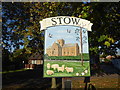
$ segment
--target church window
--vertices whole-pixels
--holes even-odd
[[[69,56],[69,51],[68,54]]]
[[[54,51],[52,51],[52,54],[54,54]]]

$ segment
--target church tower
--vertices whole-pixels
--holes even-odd
[[[57,39],[58,44],[62,47],[64,45],[65,41],[63,39],[59,39],[58,41]]]

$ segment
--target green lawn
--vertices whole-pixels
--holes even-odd
[[[83,66],[82,67],[81,62],[69,61],[65,61],[59,60],[61,61],[54,61],[56,60],[52,61],[46,61],[48,60],[44,61],[44,77],[71,77],[76,76],[76,73],[79,73],[79,76],[82,76],[81,73],[85,71],[87,68],[88,71],[89,72],[84,75],[83,76],[90,76],[90,71],[89,62],[85,61],[84,62]],[[68,73],[65,69],[64,72],[58,72],[56,69],[55,72],[52,68],[49,70],[53,70],[54,72],[54,74],[52,75],[47,75],[46,73],[47,67],[47,63],[50,63],[50,65],[55,64],[59,64],[60,68],[62,65],[65,65],[66,68],[66,66],[69,67],[73,67],[74,70],[72,74],[72,72],[70,73]]]
[[[80,60],[81,59],[81,55],[77,56],[46,56],[43,58],[47,59],[51,60],[49,59],[54,60]],[[89,54],[87,53],[83,53],[83,59],[87,61],[89,60]]]
[[[8,71],[0,72],[0,75],[2,73],[3,74],[16,72],[19,72],[29,70],[27,69],[20,69],[18,70],[12,70]]]

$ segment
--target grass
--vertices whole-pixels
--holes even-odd
[[[29,70],[27,69],[22,69],[18,70],[12,70],[8,71],[0,72],[0,74],[4,74],[8,73],[19,72]]]
[[[81,55],[77,56],[45,56],[45,59],[48,59],[51,60],[49,59],[54,60],[80,60],[81,59]],[[87,53],[83,53],[83,59],[88,61],[89,59],[89,54]]]
[[[90,71],[89,62],[84,61],[84,63],[82,67],[81,62],[69,61],[62,61],[64,60],[57,61],[53,60],[55,61],[44,61],[44,77],[75,77],[77,72],[78,73],[81,74],[78,76],[82,76],[81,73],[85,71],[87,68],[88,72],[89,73],[87,73],[83,76],[90,76]],[[59,64],[60,68],[62,65],[65,65],[66,68],[66,66],[69,67],[73,67],[74,71],[70,73],[68,73],[65,69],[64,72],[59,72],[56,70],[55,70],[53,75],[47,75],[46,72],[48,70],[47,67],[47,63],[50,63],[50,65],[55,64]],[[52,70],[54,69],[49,69]]]
[[[119,83],[118,78],[110,78],[113,76],[106,77],[108,76],[103,76],[105,77],[93,77],[91,78],[89,83],[88,84],[89,87],[89,84],[92,84],[95,88],[99,90],[101,88],[106,90],[108,89],[115,90],[113,89],[118,90],[120,90],[117,88],[120,88],[119,85]],[[83,81],[85,79],[83,78],[82,77],[83,80],[78,80],[80,79],[76,80],[78,79],[74,80],[72,80],[72,85],[73,83],[72,87],[73,86],[72,88],[83,88],[84,89],[85,88],[85,84],[84,81]],[[92,90],[91,88],[90,90]]]

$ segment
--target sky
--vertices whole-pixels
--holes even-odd
[[[78,36],[80,39],[80,32],[76,33],[74,32],[77,31],[75,32],[79,31],[80,28],[75,26],[56,26],[54,27],[50,27],[46,29],[48,30],[45,30],[45,48],[44,46],[45,50],[45,54],[46,52],[46,48],[49,48],[47,47],[52,46],[52,45],[55,41],[56,43],[58,39],[64,39],[65,40],[65,44],[76,43],[78,43],[79,47],[80,45],[80,40],[76,40]],[[88,31],[87,33],[86,29],[81,29],[85,31],[85,33],[82,33],[83,41],[83,53],[89,53],[88,46]],[[49,34],[53,35],[52,36],[50,39]],[[85,40],[86,43],[84,43],[84,38]],[[70,33],[66,32],[69,31],[70,31]]]

